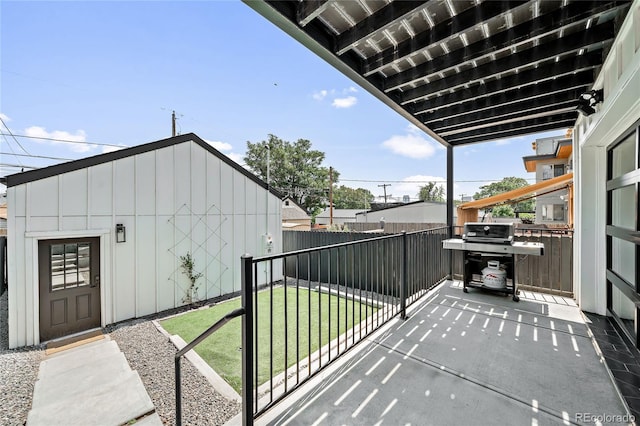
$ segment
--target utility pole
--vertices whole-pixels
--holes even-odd
[[[176,135],[176,117],[175,110],[173,110],[172,113],[172,137],[175,137]]]
[[[381,185],[376,185],[379,187],[383,187],[384,193],[384,200],[385,208],[387,205],[387,197],[386,188],[387,186],[391,186],[391,184],[383,184]]]
[[[332,189],[333,183],[333,171],[332,167],[330,167],[329,172],[329,193],[330,213],[330,226],[333,225],[333,193]]]

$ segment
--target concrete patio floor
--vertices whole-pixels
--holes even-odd
[[[290,425],[494,425],[631,424],[633,420],[585,323],[585,318],[573,300],[523,291],[519,303],[508,297],[473,289],[463,294],[460,282],[447,281],[408,309],[408,320],[394,319],[304,385],[292,395],[256,420],[257,424]]]

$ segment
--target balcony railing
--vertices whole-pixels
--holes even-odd
[[[180,358],[233,317],[242,316],[243,322],[242,329],[243,424],[252,424],[254,418],[268,409],[395,316],[406,317],[406,307],[449,276],[451,257],[442,250],[442,241],[449,236],[449,227],[378,237],[294,251],[256,258],[246,255],[242,257],[242,308],[230,313],[199,336],[176,355],[176,422],[181,425]]]
[[[255,258],[243,258],[243,262],[251,262],[253,272],[250,282],[243,282],[243,288],[253,288],[254,371],[251,386],[253,390],[253,415],[257,416],[275,404],[378,328],[397,315],[404,316],[406,307],[446,278],[449,272],[449,256],[442,249],[442,241],[448,237],[448,228],[444,227],[430,230],[377,237]],[[260,299],[267,299],[268,303],[260,303]]]
[[[454,252],[442,249],[442,241],[450,236],[450,228],[442,227],[422,231],[360,239],[346,234],[338,237],[349,241],[254,258],[249,255],[242,256],[242,307],[227,317],[243,316],[243,424],[252,424],[255,418],[280,401],[395,316],[405,317],[407,307],[444,280],[456,269]],[[565,240],[543,240],[560,236],[533,231],[533,237],[551,245],[544,252],[553,254],[557,252],[554,246],[565,247]],[[210,334],[223,325],[222,321],[204,332]],[[189,350],[205,337],[201,336],[188,345]],[[179,386],[180,380],[178,370],[175,383]],[[186,348],[179,353],[180,357],[186,352]],[[179,369],[179,356],[175,365]]]

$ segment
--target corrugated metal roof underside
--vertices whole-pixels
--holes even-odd
[[[570,127],[574,125],[578,113],[575,108],[580,95],[591,88],[630,5],[630,1],[557,1],[549,0],[515,1],[431,0],[425,1],[357,0],[256,1],[246,0],[247,4],[304,44],[384,102],[445,145],[460,145]]]

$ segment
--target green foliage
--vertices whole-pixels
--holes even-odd
[[[187,290],[182,302],[190,304],[197,300],[197,292],[199,287],[197,284],[197,280],[203,276],[203,273],[195,271],[195,264],[190,252],[187,252],[186,255],[179,257],[180,261],[180,266],[184,274],[186,275],[190,282],[189,288]]]
[[[521,213],[519,216],[522,221],[524,222],[528,222],[533,223],[533,222],[535,219],[535,214],[533,213]]]
[[[421,187],[418,194],[418,198],[423,201],[445,202],[444,193],[444,188],[442,185],[435,182],[430,182],[425,185]]]
[[[334,224],[327,226],[326,230],[330,232],[351,232],[347,224]]]
[[[500,205],[498,206],[494,206],[492,209],[492,213],[493,217],[515,217],[515,213],[513,207],[509,205]]]
[[[479,192],[474,193],[474,199],[477,200],[482,199],[516,189],[528,186],[528,183],[525,179],[516,177],[506,177],[498,182],[494,182],[490,184],[481,186]],[[515,204],[512,209],[515,211],[528,212],[535,211],[535,199],[529,199]]]
[[[308,348],[310,343],[312,354],[330,341],[375,313],[377,309],[355,301],[301,289],[297,296],[294,288],[286,288],[286,300],[284,288],[274,289],[272,300],[268,291],[259,292],[257,297],[258,309],[257,333],[259,340],[257,347],[258,365],[258,385],[265,383],[269,379],[270,371],[269,353],[273,352],[274,376],[284,371],[285,359],[285,319],[284,312],[288,311],[287,332],[288,355],[286,366],[293,366],[296,361],[296,335],[299,337],[299,356],[301,360],[308,357]],[[194,349],[212,368],[236,390],[240,393],[242,384],[241,379],[241,318],[235,318],[206,339]],[[240,307],[241,303],[238,298],[203,309],[196,310],[162,321],[161,325],[171,334],[176,334],[189,342],[229,312]],[[274,327],[273,348],[270,344],[269,327]],[[290,319],[296,317],[296,311],[299,315],[298,325],[300,332],[296,334],[296,322]],[[321,327],[322,340],[317,339]],[[319,303],[322,307],[319,313]],[[332,327],[328,329],[329,322]]]
[[[375,199],[374,195],[369,190],[361,188],[354,189],[343,185],[338,187],[336,186],[333,191],[333,200],[334,208],[339,209],[370,209],[370,203]]]
[[[311,149],[311,141],[304,139],[299,139],[295,142],[288,142],[270,134],[268,140],[255,143],[247,141],[247,150],[244,160],[249,169],[263,180],[267,181],[267,163],[269,167],[269,185],[292,199],[312,213],[318,210],[322,210],[327,203],[329,183],[329,168],[321,166],[326,156],[323,152]],[[338,181],[339,173],[333,170],[333,181]]]

